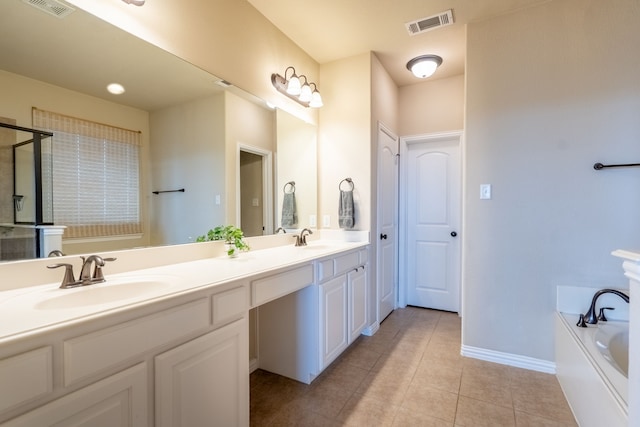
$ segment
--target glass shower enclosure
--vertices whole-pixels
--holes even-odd
[[[3,172],[0,178],[0,260],[9,260],[35,258],[40,255],[40,234],[41,226],[53,225],[52,147],[52,133],[4,123],[0,123],[0,168]]]

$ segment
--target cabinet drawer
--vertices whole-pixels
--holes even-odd
[[[251,306],[255,307],[290,293],[296,291],[313,283],[313,267],[311,263],[310,264],[260,279],[255,280],[251,282]]]
[[[248,296],[246,287],[242,286],[230,290],[213,295],[212,298],[213,325],[216,326],[224,324],[241,317],[248,309]]]
[[[210,322],[210,311],[209,298],[202,298],[183,305],[151,315],[130,321],[83,336],[64,341],[64,384],[67,386],[128,359],[133,358],[157,347],[189,335],[195,332],[206,329]]]
[[[339,256],[335,258],[335,275],[341,274],[350,270],[360,265],[359,255],[358,252],[353,252],[343,255]]]
[[[52,346],[47,346],[10,357],[0,361],[0,412],[27,402],[51,392],[53,388],[52,369]]]
[[[335,266],[334,259],[327,259],[329,260],[318,261],[318,282],[323,282],[331,278],[335,275]]]
[[[368,251],[367,249],[363,249],[359,251],[359,265],[363,265],[367,263],[368,261]]]

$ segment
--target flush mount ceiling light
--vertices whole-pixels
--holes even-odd
[[[136,6],[142,6],[145,4],[145,0],[121,0],[124,2],[128,4],[132,4]]]
[[[294,100],[305,107],[318,108],[323,105],[321,95],[317,89],[317,85],[313,82],[308,82],[306,76],[302,75],[298,76],[294,67],[290,66],[285,70],[284,76],[275,73],[271,75],[271,80],[274,87],[281,93]],[[292,70],[291,76],[287,79],[287,73]]]
[[[435,55],[422,55],[417,57],[410,60],[407,64],[407,69],[411,71],[416,77],[421,78],[427,78],[431,76],[442,63],[442,57]]]
[[[117,83],[112,83],[107,86],[108,93],[109,92],[115,95],[119,95],[125,93],[125,89],[121,84]]]

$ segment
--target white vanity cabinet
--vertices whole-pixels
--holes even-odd
[[[367,271],[368,251],[366,247],[316,261],[315,270],[316,276],[313,284],[298,291],[260,306],[258,310],[258,363],[260,368],[272,372],[309,384],[356,339],[367,325],[369,289]]]
[[[349,341],[348,321],[350,305],[348,299],[348,284],[346,275],[342,275],[328,281],[328,282],[319,285],[320,303],[319,331],[320,343],[320,370],[324,369],[348,347]]]
[[[350,344],[358,337],[367,326],[368,318],[367,319],[368,311],[368,291],[367,266],[363,264],[352,271],[348,273],[347,279],[349,296],[348,295],[349,305],[349,320],[348,318],[349,332],[348,340]]]
[[[134,308],[73,326],[33,339],[33,349],[22,349],[24,342],[17,343],[15,349],[0,346],[0,380],[9,379],[12,385],[0,384],[0,396],[12,396],[11,389],[21,390],[8,404],[0,407],[1,427],[70,425],[115,427],[120,426],[185,426],[220,425],[249,426],[249,383],[247,314],[249,305],[249,284],[245,280],[227,283]],[[22,377],[8,376],[12,370]]]
[[[248,358],[247,320],[243,318],[155,357],[155,391],[156,427],[169,426],[238,426],[249,425],[249,398],[245,385],[249,383]]]
[[[141,363],[126,370],[110,376],[91,385],[71,393],[20,416],[2,424],[3,427],[65,426],[107,427],[130,426],[148,426],[147,415],[147,368],[145,363]]]
[[[367,265],[367,250],[363,249],[342,255],[332,259],[325,260],[318,262],[318,271],[320,302],[319,336],[320,340],[320,371],[324,370],[335,359],[358,337],[367,325],[367,310],[368,284],[366,271]]]

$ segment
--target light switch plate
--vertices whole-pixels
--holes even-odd
[[[480,187],[480,199],[486,200],[491,199],[491,184],[481,184]]]
[[[317,226],[316,221],[316,216],[317,215],[313,214],[309,216],[309,226],[313,228]]]
[[[331,216],[329,215],[323,215],[323,227],[330,227],[331,219],[330,220]]]

